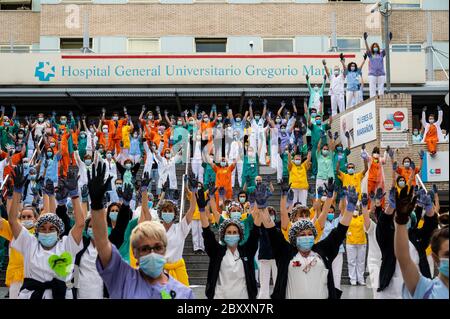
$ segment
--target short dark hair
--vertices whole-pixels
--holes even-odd
[[[432,252],[438,255],[442,242],[446,240],[449,240],[449,237],[448,226],[445,227],[440,229],[436,229],[433,233],[430,243],[431,243],[431,248]]]

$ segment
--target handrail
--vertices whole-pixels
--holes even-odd
[[[181,198],[180,213],[181,211],[180,215],[182,215],[184,210],[185,198],[184,199],[185,193],[185,176],[187,176],[189,167],[190,157],[190,134],[188,134],[187,137],[186,159],[186,163],[185,172],[182,177],[182,188],[181,195],[180,200]]]

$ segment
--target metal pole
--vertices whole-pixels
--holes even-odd
[[[337,42],[337,32],[336,17],[336,13],[334,10],[331,14],[331,50],[332,52],[336,52],[338,51]]]
[[[389,93],[391,90],[391,77],[390,58],[390,53],[389,32],[389,25],[390,5],[389,1],[385,1],[384,6],[384,39],[386,55],[386,91]]]
[[[427,12],[427,45],[426,49],[427,59],[426,57],[427,63],[426,62],[427,72],[427,80],[430,81],[434,81],[434,67],[433,54],[432,50],[433,44],[432,23],[432,19],[431,12]]]
[[[182,190],[180,200],[180,216],[182,216],[184,211],[185,201],[185,176],[187,176],[189,167],[190,157],[190,134],[187,135],[187,140],[183,141],[186,143],[187,143],[186,152],[186,163],[185,172],[182,177]],[[191,195],[195,196],[194,194]]]

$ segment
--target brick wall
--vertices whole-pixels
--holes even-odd
[[[375,146],[380,147],[380,144],[378,140],[380,137],[378,108],[391,108],[395,109],[400,108],[408,108],[408,123],[410,130],[412,126],[412,104],[411,95],[405,94],[388,94],[380,98],[372,98],[376,100],[377,118],[377,140],[371,142],[366,144],[366,149],[370,155]],[[400,163],[406,155],[411,158],[418,166],[419,162],[419,157],[418,153],[422,149],[427,152],[425,144],[412,144],[411,135],[409,141],[409,147],[396,149],[394,159]],[[363,168],[363,161],[360,156],[361,146],[351,149],[352,153],[348,156],[348,161],[356,164],[357,172]],[[391,188],[392,182],[392,162],[389,158],[384,168],[385,179],[387,187]],[[338,116],[333,117],[332,128],[333,132],[339,131],[341,114],[336,115]],[[437,183],[439,190],[449,190],[449,183],[446,181]],[[444,143],[438,145],[438,151],[449,151],[449,143]],[[431,183],[424,183],[428,189],[431,187]],[[385,149],[381,148],[381,156],[383,156]],[[351,110],[342,113],[343,116]],[[373,99],[362,102],[364,104]]]
[[[9,44],[12,35],[15,44],[26,44],[39,43],[40,29],[40,13],[36,12],[16,10],[18,11],[2,11],[0,13],[0,20],[1,24],[0,31],[0,44]]]

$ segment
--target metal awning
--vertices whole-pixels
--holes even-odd
[[[217,96],[225,97],[242,96],[282,96],[286,97],[291,96],[306,96],[310,94],[305,86],[297,87],[278,86],[270,87],[229,87],[225,86],[217,87],[188,87],[184,86],[180,87],[174,86],[172,87],[71,87],[4,87],[0,88],[0,97],[102,97],[173,97],[177,96],[182,97],[204,97],[208,96],[212,97]],[[391,93],[405,93],[415,95],[442,95],[448,93],[449,89],[448,82],[434,82],[431,84],[428,83],[422,86],[398,86],[391,88]],[[368,86],[364,90],[368,93]]]

